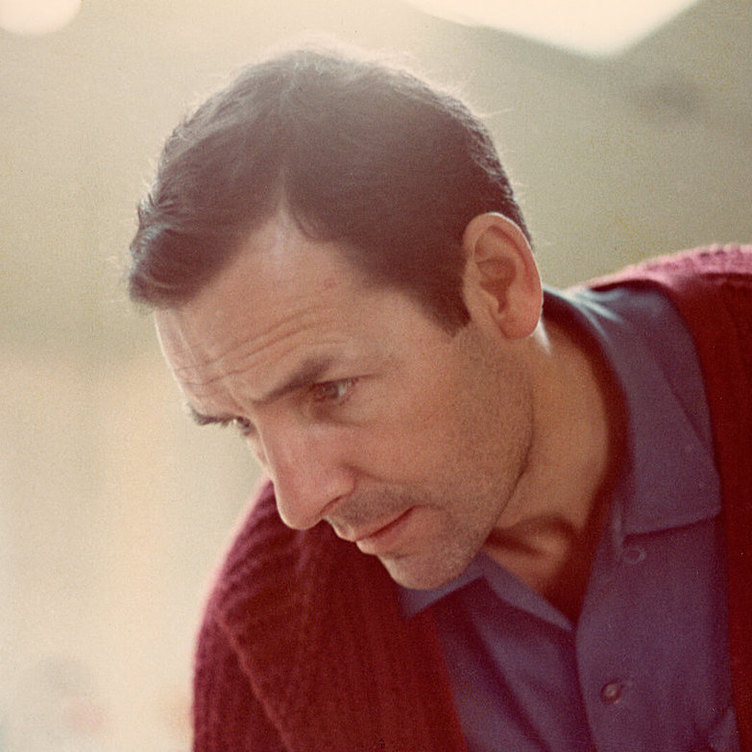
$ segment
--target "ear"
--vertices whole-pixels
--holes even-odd
[[[472,316],[474,310],[490,316],[500,330],[507,338],[514,339],[527,337],[534,331],[540,318],[542,305],[542,289],[540,276],[529,244],[524,234],[514,222],[497,213],[484,213],[473,218],[467,226],[463,236],[463,248],[466,254],[465,287],[466,300]]]

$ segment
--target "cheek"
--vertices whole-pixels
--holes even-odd
[[[457,448],[467,443],[467,437],[460,428],[453,409],[446,410],[434,404],[430,409],[419,409],[413,404],[410,409],[405,409],[399,417],[385,424],[378,434],[369,436],[363,444],[364,456],[377,464],[381,470],[392,477],[409,482],[432,484],[437,476],[453,469],[456,463]]]
[[[477,429],[475,417],[468,412],[477,408],[473,380],[454,359],[443,355],[441,360],[421,359],[417,368],[401,369],[398,376],[379,383],[372,402],[378,406],[361,425],[353,428],[346,441],[353,458],[362,469],[384,480],[392,479],[396,482],[432,483],[435,477],[456,468],[458,454],[463,454],[473,441]],[[437,361],[444,365],[436,368]]]

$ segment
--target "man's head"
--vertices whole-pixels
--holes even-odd
[[[370,285],[360,270],[344,259],[341,244],[307,239],[288,215],[282,211],[248,235],[236,257],[186,303],[156,311],[156,322],[164,353],[198,424],[233,424],[245,439],[274,485],[277,508],[284,523],[302,530],[326,521],[338,535],[380,559],[397,582],[417,588],[435,587],[458,575],[482,546],[508,506],[513,520],[518,513],[511,501],[526,470],[534,432],[529,340],[540,314],[540,281],[525,238],[514,224],[494,213],[472,219],[462,241],[468,260],[463,289],[470,322],[451,334],[412,297],[397,288]]]
[[[538,325],[541,306],[540,280],[519,212],[487,133],[462,105],[408,75],[378,65],[301,51],[247,69],[231,87],[208,101],[168,141],[153,191],[141,209],[130,284],[133,298],[153,305],[164,353],[197,421],[238,426],[273,483],[280,517],[293,528],[307,528],[325,520],[342,537],[379,558],[397,581],[412,587],[435,587],[462,572],[509,506],[527,470],[534,433],[533,373],[529,342]]]
[[[527,232],[511,188],[486,129],[458,99],[435,90],[408,73],[378,63],[302,49],[245,68],[230,85],[210,98],[177,128],[165,145],[153,187],[139,209],[140,226],[131,246],[132,256],[129,284],[132,299],[161,308],[187,301],[227,264],[250,233],[283,208],[311,239],[338,242],[370,282],[407,291],[451,332],[468,322],[462,295],[462,277],[465,259],[461,249],[462,234],[472,218],[486,212],[499,212]]]

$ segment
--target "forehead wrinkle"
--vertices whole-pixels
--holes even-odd
[[[317,311],[307,311],[302,313],[298,311],[287,316],[269,331],[252,340],[239,338],[217,353],[213,353],[210,348],[185,346],[183,352],[190,355],[191,363],[175,368],[175,374],[185,386],[190,388],[199,396],[213,393],[212,386],[229,378],[242,375],[259,366],[259,362],[266,360],[277,362],[300,346],[293,338],[315,328],[321,318]],[[325,339],[314,340],[311,344],[316,348],[343,344],[345,340],[329,334]],[[235,353],[241,352],[246,347],[251,347],[250,351],[244,354],[238,362],[229,368],[223,367],[223,363],[232,358]],[[288,346],[272,356],[268,353],[283,342],[288,342]],[[215,374],[203,376],[197,379],[190,377],[200,373],[203,368]],[[309,343],[306,343],[306,350],[310,349]],[[203,353],[204,357],[199,359],[198,355]]]

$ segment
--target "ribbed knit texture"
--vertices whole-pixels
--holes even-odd
[[[308,532],[289,531],[278,519],[271,487],[266,487],[234,546],[208,606],[196,663],[195,748],[203,752],[252,750],[339,751],[449,752],[465,750],[435,630],[427,617],[406,623],[401,617],[392,582],[379,562],[338,539],[324,524]]]
[[[277,516],[271,486],[267,486],[238,534],[207,605],[196,657],[194,709],[195,752],[466,752],[437,635],[428,611],[407,622],[400,615],[394,584],[378,560],[362,555],[354,545],[339,540],[325,524],[304,532],[288,530]],[[705,377],[723,491],[728,534],[732,666],[736,706],[744,751],[752,751],[752,461],[752,250],[726,246],[678,256],[637,267],[598,283],[602,286],[628,283],[657,285],[673,299],[693,331]]]

